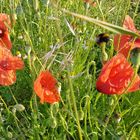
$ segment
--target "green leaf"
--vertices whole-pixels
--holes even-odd
[[[68,11],[69,10],[61,9],[63,12],[74,16],[83,20],[93,23],[106,29],[115,33],[123,34],[127,34],[131,35],[135,37],[140,37],[140,35],[135,32],[129,30],[119,26],[108,23],[103,21],[99,20],[89,17],[83,15]]]

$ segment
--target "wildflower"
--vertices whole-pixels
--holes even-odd
[[[134,71],[130,64],[128,63],[126,59],[122,54],[119,53],[111,59],[104,65],[98,78],[96,84],[96,89],[105,94],[122,94],[129,85],[134,75]],[[128,87],[128,92],[132,92],[140,89],[140,77],[137,75],[135,79],[133,80],[135,80],[129,88]]]
[[[48,70],[41,72],[40,74],[34,83],[34,89],[36,93],[39,97],[40,98],[40,102],[42,103],[46,102],[51,104],[59,101],[60,100],[60,96],[58,90],[57,86],[56,88],[57,81],[53,76]]]
[[[135,48],[138,47],[140,48],[140,38],[136,38],[134,41],[134,38],[132,36],[128,35],[123,35],[117,34],[116,36],[115,34],[114,41],[115,50],[119,52],[120,53],[122,53],[126,58],[128,55],[129,51],[130,51]],[[123,27],[134,32],[138,33],[140,32],[136,30],[138,29],[136,29],[133,21],[129,15],[126,15],[123,25]]]
[[[21,69],[24,67],[24,63],[23,62],[20,58],[16,57],[11,54],[10,50],[7,49],[0,46],[0,85],[6,86],[11,85],[14,83],[15,83],[16,79],[16,70]]]

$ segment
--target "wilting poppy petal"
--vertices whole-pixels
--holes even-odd
[[[108,94],[122,94],[128,86],[133,77],[134,73],[134,71],[130,64],[127,61],[125,57],[121,54],[118,54],[115,56],[103,66],[103,68],[97,80],[96,85],[97,90],[103,93]],[[128,92],[130,92],[135,91],[140,89],[140,80],[139,76],[137,76],[134,83],[129,87]],[[136,85],[137,84],[139,85]]]
[[[40,102],[42,103],[46,102],[51,104],[59,101],[60,100],[60,96],[58,90],[56,86],[57,82],[56,80],[48,70],[41,72],[37,79],[35,80],[34,85],[34,89],[36,93],[39,97],[40,98]]]
[[[126,15],[124,20],[123,27],[134,32],[137,32],[137,29],[136,29],[132,18],[128,15]]]

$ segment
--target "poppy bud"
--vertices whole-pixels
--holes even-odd
[[[8,131],[7,133],[7,137],[11,139],[13,138],[13,136],[12,132]]]
[[[21,112],[25,110],[25,107],[21,104],[18,104],[14,105],[14,107],[17,111]]]
[[[51,121],[50,124],[52,128],[56,128],[57,124],[57,122],[55,118],[53,117],[49,120]]]
[[[140,48],[134,48],[131,52],[130,57],[131,61],[135,66],[138,65],[140,66]]]
[[[81,110],[80,109],[78,113],[79,115],[79,119],[80,121],[84,119],[84,112]]]
[[[103,63],[107,61],[108,59],[108,54],[104,51],[102,51],[102,57]]]
[[[26,53],[29,55],[31,52],[31,46],[26,46],[25,49]]]

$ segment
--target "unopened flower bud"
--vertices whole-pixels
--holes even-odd
[[[53,117],[52,116],[50,124],[52,128],[56,128],[57,124],[57,122],[55,118]]]
[[[13,138],[13,134],[9,131],[7,134],[8,138],[12,139]]]
[[[31,54],[31,46],[27,46],[26,45],[25,50],[29,56],[30,52]]]
[[[79,119],[80,121],[84,119],[84,113],[81,109],[78,113],[79,115]]]
[[[25,107],[21,104],[17,104],[12,108],[14,108],[18,111],[21,112],[25,110]]]

